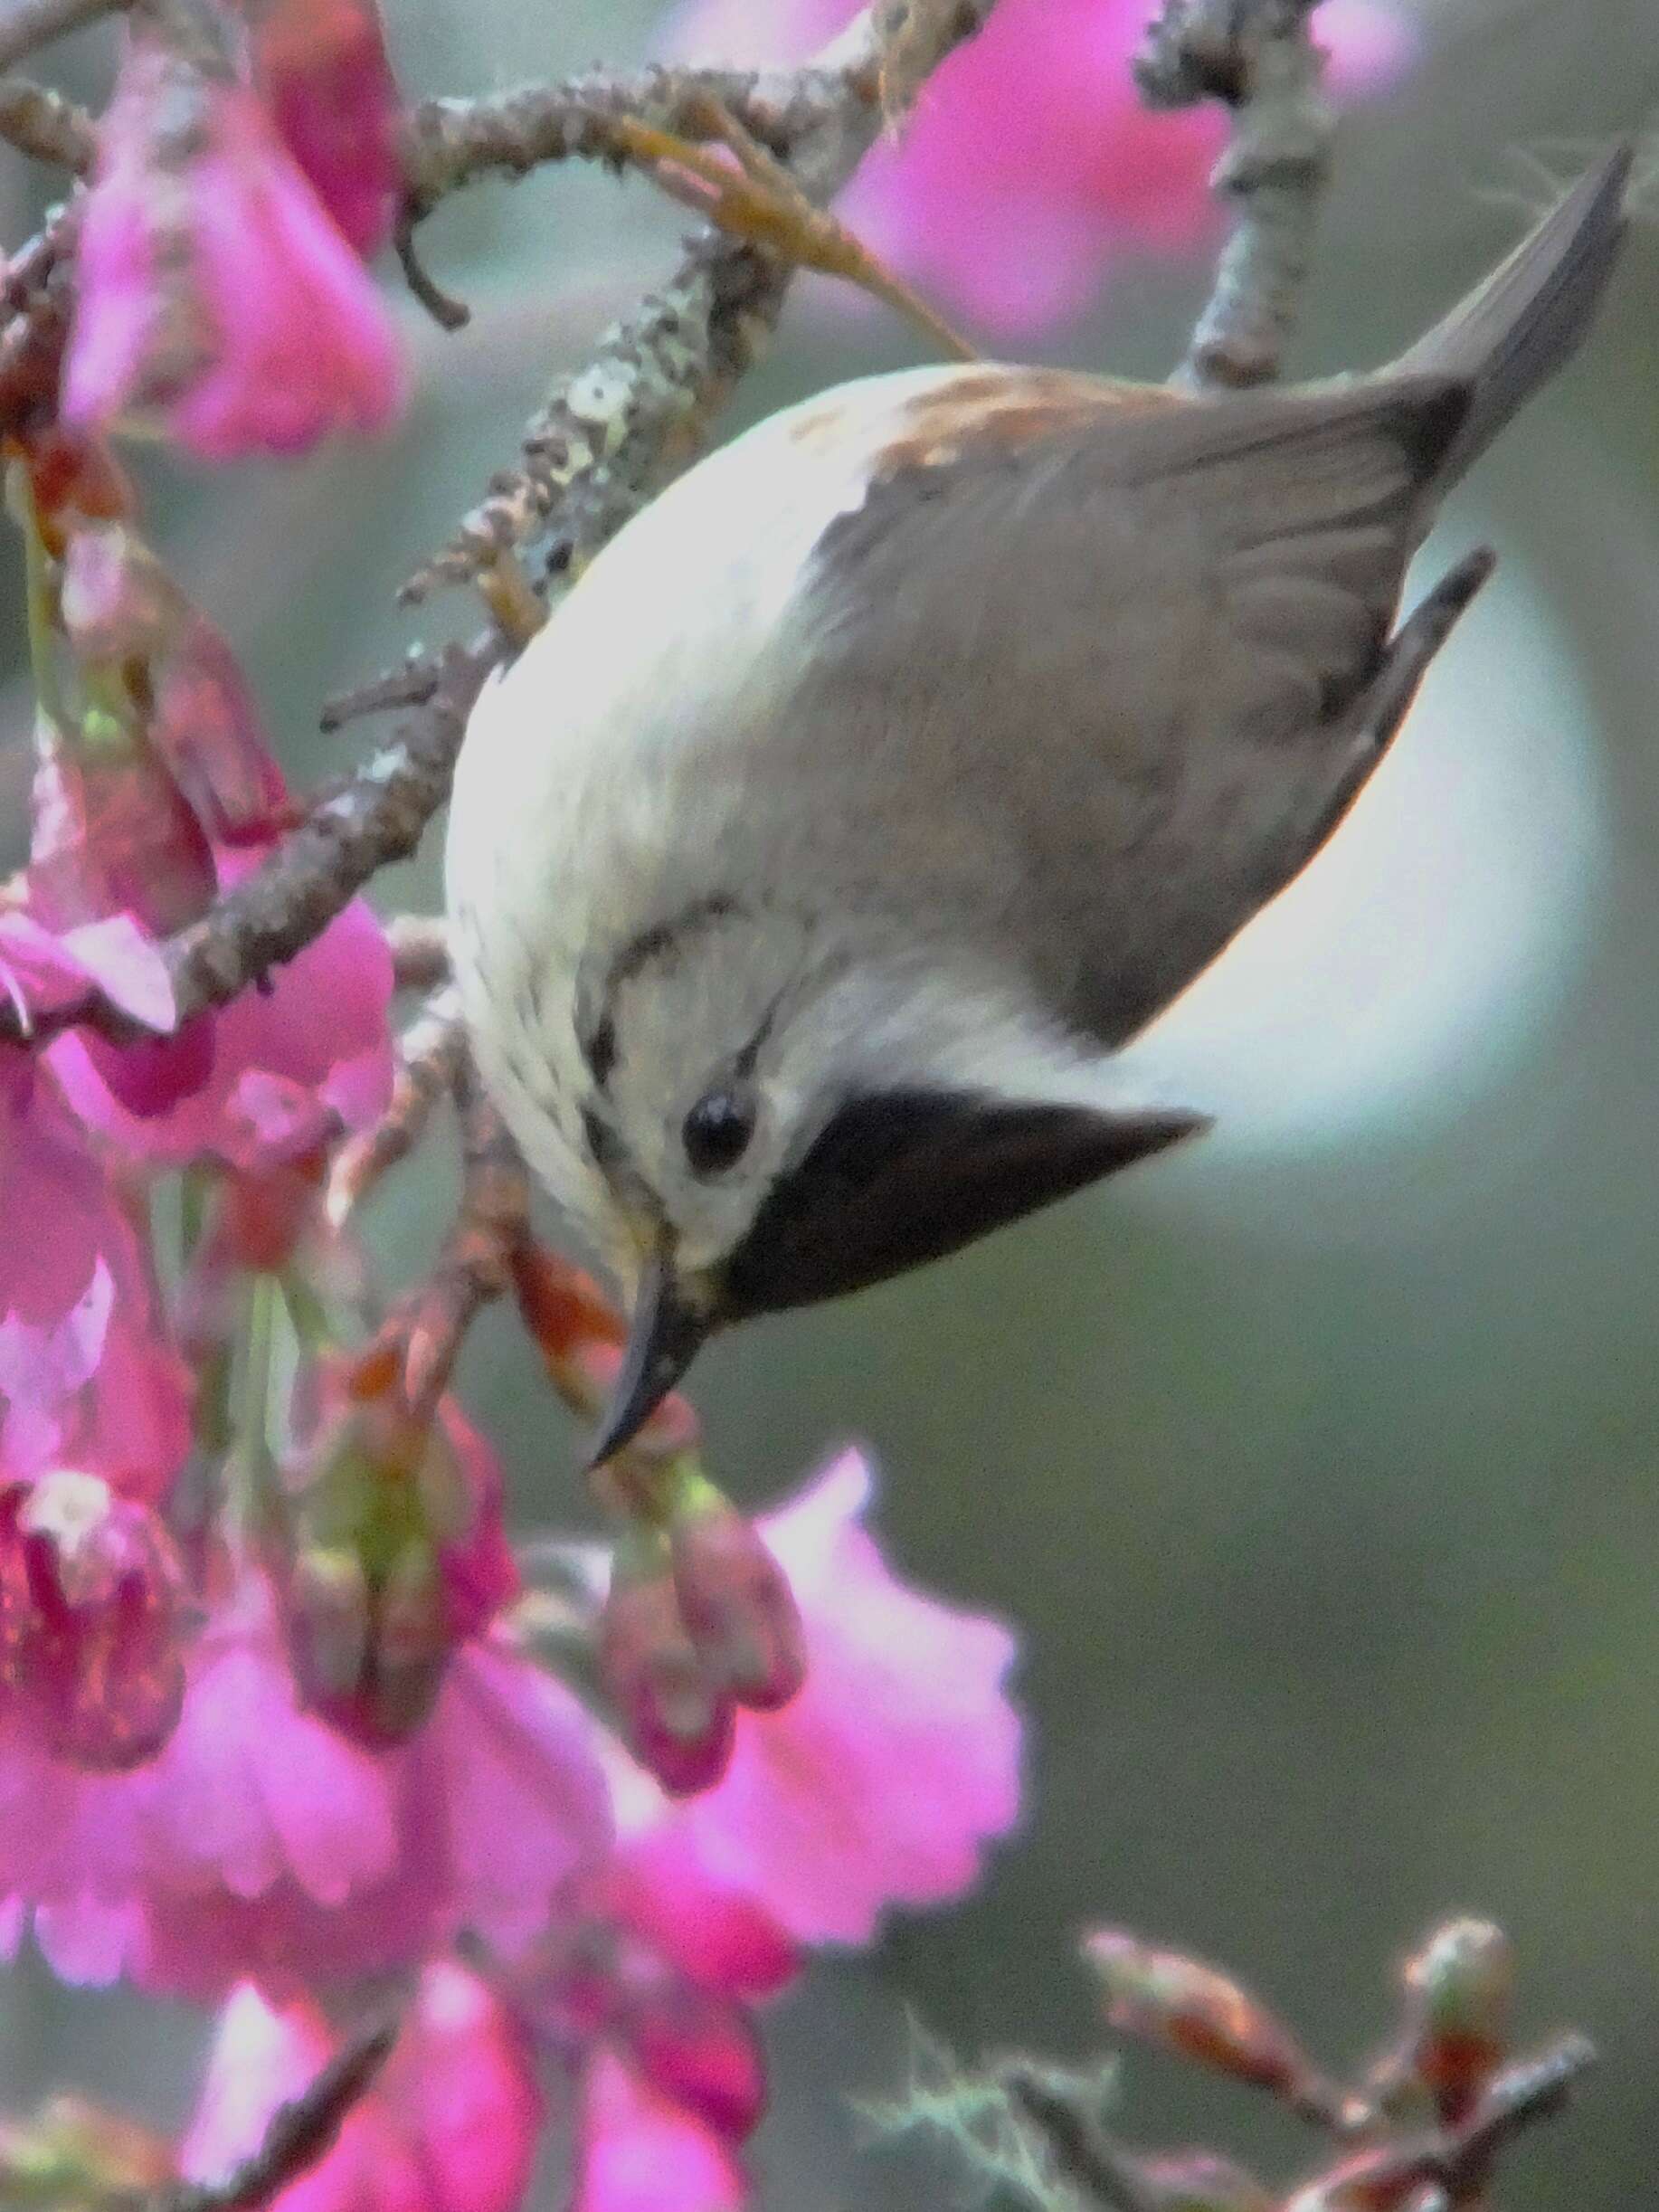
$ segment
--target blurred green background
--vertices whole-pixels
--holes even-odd
[[[1160,1046],[1225,1119],[1216,1138],[907,1281],[722,1344],[698,1376],[718,1467],[745,1499],[776,1495],[848,1436],[867,1441],[883,1468],[882,1528],[909,1572],[1020,1626],[1030,1737],[1029,1823],[962,1911],[896,1924],[878,1953],[820,1967],[772,2022],[778,2097],[757,2155],[765,2204],[797,2211],[943,2202],[956,2188],[949,2169],[913,2153],[858,2159],[844,2093],[890,2092],[901,2075],[907,2007],[961,2050],[1010,2044],[1075,2054],[1098,2046],[1075,1932],[1106,1918],[1227,1960],[1283,2005],[1332,2062],[1356,2055],[1384,2026],[1392,1960],[1445,1908],[1496,1915],[1520,1944],[1525,2027],[1588,2028],[1606,2060],[1572,2117],[1528,2142],[1501,2189],[1513,2212],[1614,2212],[1652,2199],[1659,2114],[1659,230],[1638,235],[1588,355],[1505,439],[1449,513],[1425,565],[1489,536],[1504,558],[1359,813],[1321,862],[1206,981]],[[422,393],[396,444],[225,480],[152,461],[156,536],[250,660],[296,776],[327,774],[352,742],[313,734],[325,692],[395,658],[411,633],[392,590],[505,458],[538,390],[668,263],[683,221],[646,190],[571,171],[461,198],[428,226],[429,264],[475,303],[473,328],[450,340],[410,319]],[[1395,97],[1348,117],[1299,361],[1315,371],[1376,361],[1408,339],[1513,235],[1509,147],[1582,143],[1654,119],[1659,33],[1652,0],[1421,0],[1427,58]],[[0,2106],[67,2082],[167,2121],[184,2112],[204,2031],[194,2015],[62,1993],[27,1964],[0,1983]],[[400,57],[412,89],[465,91],[643,52],[659,10],[646,0],[391,0]],[[572,1437],[505,1321],[479,1331],[466,1393],[511,1459],[521,1527],[580,1517]],[[744,419],[854,371],[914,357],[906,331],[811,285],[741,403]],[[1045,357],[1161,375],[1204,290],[1202,269],[1127,268],[1088,323],[1049,340]],[[1247,2095],[1145,2059],[1127,2071],[1123,2131],[1144,2141],[1209,2140],[1294,2164],[1305,2146]],[[419,1267],[444,1217],[449,1171],[434,1156],[392,1185],[373,1218],[390,1273]],[[388,905],[433,903],[435,852],[381,888]],[[5,165],[4,235],[23,235],[34,185]],[[0,801],[14,843],[25,782],[15,745],[0,764]],[[14,680],[0,717],[20,741],[27,707]],[[71,59],[98,82],[95,41]]]

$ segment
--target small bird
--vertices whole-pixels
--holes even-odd
[[[1115,1058],[1323,845],[1379,764],[1432,659],[1493,565],[1485,550],[1464,559],[1395,627],[1405,569],[1449,487],[1585,336],[1623,233],[1627,147],[1581,180],[1475,291],[1391,366],[1371,375],[1215,399],[1042,367],[970,364],[851,381],[773,417],[693,468],[620,532],[473,713],[456,777],[446,861],[453,955],[481,1076],[569,1225],[631,1301],[631,1339],[593,1459],[633,1437],[713,1330],[735,1321],[854,1290],[937,1257],[1204,1128],[1208,1116],[1130,1093]]]

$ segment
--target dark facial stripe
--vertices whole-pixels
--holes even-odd
[[[739,901],[731,894],[712,893],[690,904],[678,914],[645,926],[624,945],[612,962],[601,993],[599,1017],[577,1041],[598,1089],[603,1090],[614,1068],[617,1053],[616,1002],[623,987],[653,962],[675,952],[699,931],[738,912]]]

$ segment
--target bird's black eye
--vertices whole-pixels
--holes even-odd
[[[715,1089],[706,1094],[689,1109],[682,1126],[682,1142],[690,1168],[698,1175],[715,1175],[734,1166],[743,1155],[753,1135],[756,1118],[754,1100],[730,1089]]]

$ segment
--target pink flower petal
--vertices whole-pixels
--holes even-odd
[[[886,1905],[934,1903],[961,1894],[977,1881],[983,1845],[1010,1829],[1019,1817],[1020,1722],[1002,1686],[1015,1655],[1014,1638],[997,1622],[955,1610],[895,1579],[859,1519],[869,1496],[869,1470],[856,1453],[846,1454],[797,1499],[760,1524],[793,1588],[807,1632],[806,1687],[780,1714],[740,1714],[734,1758],[723,1781],[678,1811],[709,1875],[751,1898],[782,1929],[806,1943],[867,1941]]]
[[[717,2133],[645,2084],[618,2055],[601,2048],[588,2065],[583,2084],[578,2181],[573,2212],[739,2212],[748,2201],[748,2188],[740,2161]]]
[[[62,414],[71,424],[100,427],[129,412],[156,417],[204,458],[221,460],[256,451],[294,452],[338,430],[377,431],[389,426],[402,407],[405,379],[397,336],[387,309],[251,89],[163,49],[141,33],[128,36],[114,99],[100,128],[100,154],[81,232],[79,302],[67,359]],[[163,142],[176,141],[181,113],[195,124],[195,139],[182,166]]]

